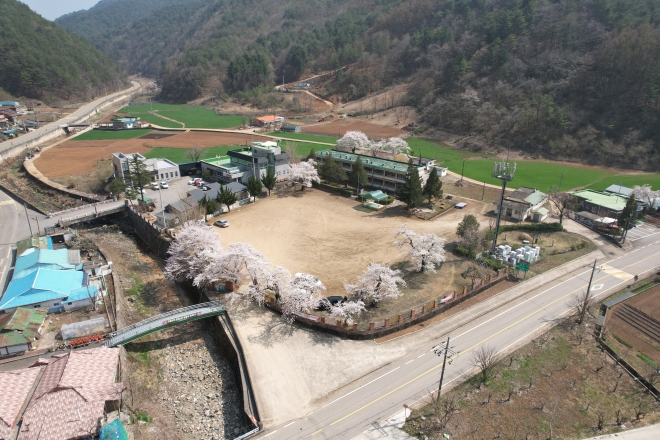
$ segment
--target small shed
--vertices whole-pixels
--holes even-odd
[[[544,208],[545,207],[540,207],[532,212],[532,221],[536,222],[540,222],[544,221],[547,217],[549,213],[548,209]]]
[[[301,127],[298,125],[287,123],[283,123],[280,129],[281,132],[287,132],[298,133],[301,131]]]
[[[62,325],[61,329],[61,333],[63,340],[67,340],[82,337],[107,333],[107,332],[110,327],[106,317],[101,317],[69,324]]]
[[[376,190],[374,191],[361,193],[360,196],[364,199],[374,200],[375,202],[379,202],[385,199],[387,199],[387,194],[386,194],[380,190]]]

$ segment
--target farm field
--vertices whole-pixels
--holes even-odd
[[[139,117],[143,120],[161,127],[170,128],[182,128],[184,124],[174,122],[160,117],[156,115],[145,113],[140,114],[133,114],[129,116],[134,117]]]
[[[155,103],[151,104],[146,104],[134,105],[121,108],[118,112],[127,113],[145,113],[151,111],[161,111],[176,110],[180,110],[193,107],[187,104],[172,104]]]
[[[405,131],[395,128],[368,122],[354,118],[335,120],[329,123],[321,123],[310,125],[302,126],[301,129],[304,134],[315,134],[338,137],[342,136],[348,131],[361,131],[371,138],[385,138],[398,136],[406,133]]]
[[[338,139],[337,137],[329,136],[312,135],[310,134],[296,133],[276,132],[267,133],[271,136],[290,139],[297,140],[303,140],[329,143],[335,145]]]
[[[177,121],[184,123],[186,128],[200,128],[223,129],[233,128],[242,125],[243,120],[243,116],[237,115],[217,115],[214,111],[202,108],[191,108],[186,110],[166,111],[161,111],[162,115]]]
[[[151,132],[151,129],[134,129],[130,130],[120,130],[116,131],[102,130],[91,130],[73,138],[72,141],[106,140],[133,139],[147,134]]]

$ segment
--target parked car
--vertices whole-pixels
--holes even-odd
[[[226,220],[218,220],[214,222],[214,225],[223,228],[225,228],[229,226],[229,222]]]
[[[347,301],[348,299],[345,295],[344,297],[340,296],[328,296],[320,301],[318,306],[317,306],[316,310],[329,310],[331,306],[335,306],[342,303]]]
[[[164,181],[162,182],[160,182],[160,187],[163,189],[168,189],[169,187],[168,183]]]
[[[152,189],[154,190],[158,190],[160,187],[159,183],[155,182],[156,183],[152,183]]]
[[[319,288],[323,285],[320,280],[316,277],[310,274],[302,273],[296,273],[294,277],[294,284],[296,279],[301,278],[308,278],[312,280]]]
[[[188,181],[188,185],[194,185],[195,183],[195,179],[192,179]]]

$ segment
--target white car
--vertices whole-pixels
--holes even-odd
[[[163,181],[163,182],[160,183],[160,187],[163,189],[168,189],[169,187],[168,183]]]
[[[214,225],[223,228],[225,228],[229,226],[229,222],[226,220],[218,220],[214,222]]]
[[[193,179],[191,180],[189,180],[187,184],[189,185],[193,185],[195,184],[195,180]]]
[[[154,190],[158,190],[159,188],[159,183],[152,183],[152,189]]]
[[[296,273],[294,277],[294,284],[296,279],[307,279],[313,282],[316,286],[320,287],[323,285],[321,281],[316,277],[310,274],[302,273]]]

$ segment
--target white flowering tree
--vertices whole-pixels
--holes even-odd
[[[302,185],[301,191],[306,187],[311,187],[313,182],[320,183],[320,179],[316,167],[316,163],[313,159],[309,159],[309,160],[295,164],[290,164],[290,177],[292,181],[300,182]]]
[[[655,208],[655,205],[660,198],[660,190],[654,191],[650,185],[646,184],[642,186],[635,185],[633,189],[633,193],[636,199],[640,200],[648,204],[651,209]]]
[[[223,252],[220,237],[216,231],[211,227],[201,222],[193,221],[185,222],[168,250],[169,257],[167,260],[164,271],[165,275],[168,280],[182,282],[187,280],[191,280],[198,276],[215,256]]]
[[[281,288],[279,301],[283,318],[290,323],[294,321],[296,312],[309,313],[314,309],[318,307],[323,298],[321,292],[327,288],[323,285],[319,280],[312,276],[307,274],[299,274],[293,278],[291,283]]]
[[[225,252],[217,253],[200,274],[195,277],[194,284],[199,287],[217,281],[231,281],[237,283],[250,277],[249,269],[257,267],[262,267],[269,266],[270,262],[258,251],[248,244],[239,242],[229,244]]]
[[[247,277],[250,281],[250,285],[246,288],[246,296],[261,305],[265,302],[265,297],[268,292],[272,292],[278,300],[281,296],[281,291],[292,283],[292,278],[290,272],[281,266],[277,266],[273,267],[269,265],[259,264],[249,264],[246,269]]]
[[[344,322],[349,325],[352,325],[357,318],[366,310],[364,302],[360,300],[355,301],[347,301],[330,307],[330,313],[331,317]]]
[[[401,138],[397,137],[393,137],[386,140],[382,141],[382,150],[388,153],[393,157],[403,153],[409,153],[410,149],[406,141]]]
[[[403,295],[400,288],[407,285],[400,275],[400,271],[394,270],[383,264],[379,263],[371,262],[363,273],[359,275],[356,283],[344,283],[344,287],[350,296],[361,301],[370,301],[375,306],[381,301],[390,298],[397,298]]]
[[[363,133],[359,131],[347,131],[345,135],[338,140],[337,145],[337,149],[350,152],[354,152],[358,150],[368,150],[371,143],[367,136]]]
[[[405,258],[409,258],[419,272],[436,272],[435,267],[445,261],[444,248],[445,239],[432,234],[426,234],[420,235],[411,230],[407,229],[406,224],[402,224],[394,237],[398,239],[393,243],[401,250],[406,249]]]

